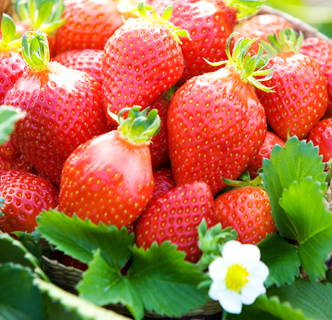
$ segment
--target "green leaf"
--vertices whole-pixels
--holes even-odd
[[[0,145],[7,141],[14,128],[16,122],[25,117],[26,113],[17,108],[10,106],[2,105],[0,109]]]
[[[109,304],[113,304],[120,303],[125,306],[131,312],[135,319],[142,319],[144,316],[144,310],[142,301],[136,290],[128,279],[128,278],[121,276],[121,272],[111,267],[100,255],[100,250],[97,250],[94,256],[94,260],[90,262],[88,270],[84,273],[83,280],[79,283],[78,288],[81,297],[89,301],[101,306]]]
[[[8,15],[4,13],[3,12],[1,23],[2,42],[5,44],[7,44],[11,42],[11,41],[15,39],[16,32],[16,28],[15,23],[12,18]]]
[[[36,23],[36,28],[40,28],[40,27],[44,21],[45,22],[48,19],[51,13],[53,5],[53,1],[51,0],[45,0],[41,2],[38,9],[38,17]]]
[[[268,288],[274,284],[278,286],[284,285],[286,283],[292,283],[299,274],[300,259],[299,258],[295,246],[283,240],[278,234],[272,234],[267,236],[264,240],[257,244],[261,252],[261,261],[265,263],[269,269],[269,275],[265,283]]]
[[[14,308],[10,306],[6,305],[0,303],[0,320],[35,320],[23,312]]]
[[[184,261],[185,253],[176,250],[176,246],[172,245],[168,242],[164,242],[160,247],[154,242],[149,250],[145,251],[141,248],[133,247],[133,261],[128,273],[128,278],[134,286],[142,300],[145,308],[149,311],[153,310],[161,315],[180,317],[182,314],[186,314],[191,310],[196,309],[200,306],[205,305],[207,297],[207,293],[197,288],[198,284],[205,280],[202,273],[198,271],[194,265]]]
[[[326,283],[325,285],[318,282],[312,282],[301,279],[297,279],[293,284],[283,286],[279,288],[273,287],[267,290],[267,294],[269,297],[277,295],[281,302],[285,302],[287,301],[291,304],[293,308],[301,309],[306,318],[321,320],[330,320],[332,313],[332,284]]]
[[[332,250],[332,214],[325,208],[324,195],[320,189],[320,184],[315,182],[310,177],[303,180],[299,183],[295,181],[290,185],[288,190],[284,190],[280,202],[281,207],[285,210],[292,224],[293,236],[299,243],[298,251],[302,266],[307,272],[311,279],[316,279],[319,277],[324,277],[326,268],[325,262],[328,258],[329,254]]]
[[[50,283],[48,283],[40,279],[36,278],[33,283],[38,287],[38,289],[45,294],[45,301],[47,313],[47,320],[118,320],[126,320],[127,318],[110,311],[97,306],[83,299],[69,293]]]
[[[1,285],[0,296],[0,314],[8,314],[15,319],[14,316],[17,315],[22,316],[23,313],[26,319],[41,320],[45,320],[45,311],[43,303],[43,298],[36,287],[33,286],[33,281],[36,277],[31,271],[30,269],[11,263],[8,263],[0,265],[0,281]],[[10,319],[9,317],[4,319]]]
[[[38,243],[40,236],[36,231],[34,231],[30,234],[26,232],[14,232],[12,233],[19,237],[19,240],[29,252],[35,256],[39,263],[41,262],[42,256],[42,251],[40,247],[39,248]]]
[[[88,220],[82,221],[75,214],[72,218],[53,210],[48,211],[43,211],[37,218],[38,227],[37,230],[42,236],[54,245],[60,250],[73,257],[85,263],[89,263],[93,258],[93,252],[100,248],[102,257],[115,269],[121,269],[127,262],[131,255],[131,247],[134,241],[134,234],[128,235],[127,229],[123,227],[120,231],[115,227],[108,227],[101,223],[97,226]]]
[[[283,189],[288,189],[290,184],[296,181],[299,183],[304,179],[311,176],[313,180],[321,183],[320,188],[324,193],[326,189],[324,170],[325,166],[322,161],[322,157],[318,155],[318,148],[313,146],[311,142],[307,144],[305,141],[300,142],[297,137],[292,137],[287,142],[284,149],[277,144],[273,149],[271,155],[271,160],[263,159],[263,168],[264,172],[262,175],[264,186],[268,193],[272,209],[272,213],[276,226],[282,237],[292,239],[294,234],[292,223],[286,213],[280,205],[279,200],[282,196]]]

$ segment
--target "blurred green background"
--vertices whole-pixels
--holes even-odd
[[[267,0],[267,4],[274,8],[282,10],[289,13],[294,16],[299,18],[305,21],[313,26],[332,39],[332,0]]]

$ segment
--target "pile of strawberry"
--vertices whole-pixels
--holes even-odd
[[[210,227],[220,222],[224,228],[229,226],[237,231],[239,242],[256,244],[277,230],[273,220],[269,198],[258,177],[264,158],[269,158],[274,144],[283,146],[289,136],[310,140],[317,145],[326,163],[332,156],[332,75],[332,44],[316,38],[303,40],[303,34],[298,35],[284,19],[269,15],[257,16],[245,22],[234,37],[233,31],[239,19],[253,14],[264,1],[252,1],[247,8],[246,1],[222,1],[156,0],[152,3],[155,11],[139,2],[138,9],[119,10],[114,1],[82,0],[68,0],[64,8],[61,0],[41,2],[17,1],[23,21],[15,23],[5,13],[2,17],[0,51],[0,103],[18,108],[26,112],[26,117],[17,123],[9,141],[0,147],[0,196],[5,199],[0,218],[0,231],[5,232],[22,231],[32,232],[37,225],[36,218],[43,209],[56,208],[65,214],[120,228],[124,226],[135,233],[137,245],[147,250],[156,240],[158,244],[168,240],[185,252],[187,261],[197,262],[202,254],[197,244],[199,224],[204,217]],[[22,39],[17,37],[16,31],[21,31]],[[233,182],[242,175],[243,181]]]

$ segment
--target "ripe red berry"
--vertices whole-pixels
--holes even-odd
[[[151,202],[157,199],[172,189],[175,188],[175,183],[171,168],[163,168],[153,171],[154,182],[155,186],[153,194],[151,200]]]

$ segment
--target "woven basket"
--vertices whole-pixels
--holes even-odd
[[[82,278],[83,271],[70,267],[64,266],[57,261],[48,259],[47,257],[43,257],[43,261],[45,266],[45,270],[51,281],[69,292],[77,294],[77,292],[75,288],[77,284]],[[332,43],[330,39],[306,23],[290,15],[279,10],[273,9],[267,6],[263,6],[258,14],[264,14],[268,13],[277,15],[282,17],[290,23],[296,31],[302,31],[305,37],[305,38],[312,37],[317,37]],[[182,319],[220,319],[222,310],[219,303],[211,300],[204,306],[192,311],[188,314],[184,315]],[[105,307],[111,309],[121,314],[130,315],[127,309],[120,305],[109,305]],[[164,317],[152,312],[146,312],[146,318],[157,318],[161,319],[166,317]],[[1,10],[1,1],[7,2],[4,0],[0,0],[0,12]]]

